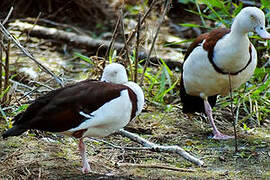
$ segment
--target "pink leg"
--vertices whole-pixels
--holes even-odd
[[[82,171],[84,173],[89,173],[91,169],[90,170],[90,166],[87,160],[86,155],[86,150],[85,145],[83,141],[83,138],[80,138],[79,143],[79,150],[82,158],[82,162],[83,166]]]
[[[208,119],[209,119],[213,129],[213,135],[214,133],[213,139],[227,139],[234,138],[234,136],[231,136],[225,135],[219,132],[219,131],[216,126],[214,122],[214,120],[212,116],[212,109],[207,99],[204,99],[204,103],[205,111],[207,115]]]

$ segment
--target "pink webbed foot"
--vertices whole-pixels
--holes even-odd
[[[82,159],[82,163],[83,167],[82,169],[82,173],[89,173],[91,170],[90,166],[86,157],[86,149],[85,145],[83,141],[83,138],[81,138],[79,142],[79,149]]]
[[[205,112],[207,116],[210,121],[210,123],[213,129],[213,133],[215,135],[211,138],[221,140],[231,139],[235,137],[233,136],[231,136],[225,135],[221,133],[220,133],[215,124],[212,114],[212,109],[206,98],[205,100],[204,98],[204,102]]]
[[[82,172],[82,173],[86,174],[84,173],[89,173],[91,170],[89,163],[86,161],[83,163]]]
[[[214,133],[214,136],[211,138],[213,139],[222,140],[233,139],[234,137],[235,136],[231,136],[225,135],[219,132]]]

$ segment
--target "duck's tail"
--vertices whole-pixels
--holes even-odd
[[[6,132],[3,133],[2,136],[4,139],[10,136],[16,136],[20,135],[26,131],[28,130],[25,128],[23,128],[17,125],[14,126],[6,131]]]

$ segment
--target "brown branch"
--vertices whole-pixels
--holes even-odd
[[[140,34],[141,20],[141,16],[142,15],[138,14],[138,19],[137,34],[136,44],[135,55],[135,68],[134,72],[135,70],[134,82],[137,83],[138,67],[138,52],[140,41]]]
[[[1,34],[0,39],[1,37],[0,42],[1,40],[0,49],[0,96],[2,93],[2,61],[3,53],[2,55],[3,49],[3,44],[2,46],[3,42],[2,44],[3,40],[3,36]],[[0,101],[1,103],[1,98]]]
[[[62,23],[55,22],[47,19],[41,18],[40,17],[39,22],[43,22],[47,24],[54,25],[52,26],[67,28],[71,29],[75,32],[81,35],[88,35],[82,31],[78,28],[73,25],[66,24]],[[29,18],[23,19],[23,22],[34,23],[36,20],[36,18],[31,18],[27,17]]]
[[[9,85],[9,61],[10,53],[9,55],[10,47],[10,40],[8,40],[7,45],[5,48],[3,44],[2,46],[5,53],[5,60],[4,65],[1,65],[4,67],[5,74],[4,79],[3,91],[6,91],[8,89]],[[6,92],[2,98],[2,103],[8,104],[8,92],[7,94]],[[0,63],[2,64],[2,62]],[[2,77],[2,74],[1,75]]]
[[[91,49],[95,48],[96,49],[100,47],[103,49],[107,49],[110,45],[110,41],[104,40],[95,39],[88,36],[83,35],[79,35],[75,33],[71,32],[68,32],[54,28],[49,28],[42,26],[36,25],[29,34],[32,36],[56,40],[64,42],[73,46],[78,46],[76,47]],[[32,28],[33,25],[31,24],[18,21],[15,21],[17,22],[11,24],[11,25],[20,29],[20,31],[26,31]],[[124,44],[115,42],[114,45],[114,49],[120,49],[124,47]]]
[[[116,166],[119,167],[125,167],[129,166],[127,167],[142,168],[152,168],[163,169],[176,171],[185,172],[197,172],[194,170],[190,169],[180,168],[168,166],[156,164],[141,164],[125,163],[117,163]]]
[[[132,64],[129,54],[130,51],[128,45],[127,46],[127,41],[125,35],[124,27],[123,18],[123,13],[122,8],[120,12],[121,22],[120,20],[121,24],[121,31],[125,46],[124,47],[126,50],[125,54],[126,58],[129,63],[130,69],[130,75],[133,80],[133,75]]]
[[[29,41],[30,37],[30,33],[33,29],[37,23],[41,15],[41,13],[40,11],[37,17],[37,19],[36,17],[33,25],[32,28],[28,30],[27,36],[26,43]]]
[[[141,25],[143,24],[146,18],[149,14],[151,11],[153,7],[156,3],[158,0],[153,0],[151,4],[150,5],[150,6],[147,11],[144,15],[141,21],[140,22],[139,21],[136,26],[135,29],[136,30],[138,29],[138,23]],[[127,45],[130,43],[134,36],[136,32],[136,31],[133,31],[127,40]],[[119,54],[123,54],[122,53],[125,47],[123,47],[120,52]]]
[[[3,35],[2,38],[0,42],[0,46],[1,45],[3,51],[7,51],[7,49],[4,44],[3,39]]]
[[[113,148],[123,150],[131,150],[135,151],[142,150],[150,150],[150,148],[148,147],[133,147],[119,146],[114,144],[101,139],[91,138],[87,138],[93,141],[100,142],[101,142],[110,146]]]
[[[105,59],[109,60],[108,59],[108,55],[109,56],[111,50],[117,36],[117,30],[120,24],[120,22],[121,16],[119,15],[115,28],[113,34],[108,48],[105,55]]]
[[[230,107],[232,115],[233,120],[234,118],[233,123],[234,133],[235,139],[234,137],[235,143],[235,153],[239,152],[238,151],[238,146],[237,135],[236,124],[237,126],[234,112],[233,103],[233,99],[232,88],[231,75],[229,72],[228,77],[229,81],[230,93]]]
[[[5,60],[4,70],[5,70],[4,86],[4,90],[8,88],[9,82],[9,55],[10,45],[10,41],[9,39],[7,46],[5,50],[4,50],[6,55]]]

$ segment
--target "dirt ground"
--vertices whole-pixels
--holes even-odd
[[[13,137],[6,140],[1,140],[0,144],[1,150],[0,179],[269,179],[270,175],[270,165],[269,128],[256,128],[249,131],[239,130],[239,153],[234,153],[234,140],[219,141],[209,138],[211,131],[210,126],[199,116],[195,116],[190,119],[179,112],[177,108],[173,108],[170,112],[163,112],[159,113],[152,111],[142,113],[137,120],[133,122],[130,126],[136,128],[149,129],[149,134],[141,134],[141,136],[153,142],[164,145],[178,145],[194,156],[199,158],[205,162],[205,167],[199,167],[175,154],[159,153],[146,150],[129,150],[117,149],[107,144],[100,142],[90,140],[86,140],[87,147],[90,164],[93,172],[88,174],[82,174],[81,169],[81,161],[77,147],[77,140],[70,138],[52,134],[43,134],[43,138],[38,137],[30,134],[17,137]],[[140,145],[118,135],[114,135],[102,139],[106,141],[122,147],[139,147]],[[218,125],[222,131],[231,134],[233,133],[231,123],[218,121]],[[151,168],[151,165],[162,165],[168,167],[175,167],[187,169],[182,171],[177,171],[158,168]],[[150,165],[146,168],[134,167],[126,165],[121,166],[122,163],[139,164],[143,164]],[[188,172],[188,170],[193,170],[193,172]]]

